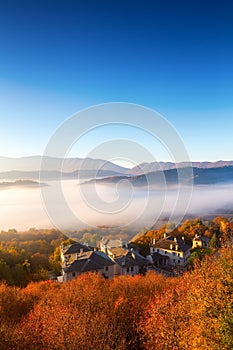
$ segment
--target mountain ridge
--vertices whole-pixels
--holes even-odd
[[[44,156],[32,156],[17,158],[4,157],[0,156],[0,172],[21,171],[38,171],[42,170],[51,171],[59,171],[65,173],[65,172],[69,173],[77,171],[81,169],[83,170],[110,171],[117,173],[124,173],[129,170],[129,169],[113,163],[109,161],[101,159],[85,158],[59,158]]]
[[[176,185],[180,184],[185,185],[192,185],[192,183],[195,185],[209,185],[225,183],[233,183],[233,166],[223,166],[225,167],[209,168],[192,168],[192,173],[190,168],[181,168],[178,174],[177,169],[170,169],[162,171],[157,171],[139,175],[129,176],[125,175],[121,176],[116,176],[108,177],[100,179],[93,179],[85,182],[84,185],[93,183],[100,184],[116,184],[124,181],[128,181],[130,183],[135,187],[156,186],[160,187],[170,185]]]
[[[220,160],[212,162],[208,161],[198,162],[181,162],[177,163],[171,162],[153,162],[147,163],[149,162],[142,163],[137,166],[134,167],[127,172],[132,174],[137,175],[148,173],[156,171],[161,171],[174,169],[179,168],[183,168],[192,165],[193,168],[201,168],[205,169],[214,168],[219,168],[227,166],[233,166],[233,161],[231,160],[227,161],[221,160]]]
[[[157,162],[144,162],[132,168],[127,168],[116,164],[110,161],[98,158],[99,159],[89,158],[91,157],[84,158],[72,157],[63,159],[61,158],[52,157],[36,155],[37,156],[31,156],[19,157],[17,158],[0,156],[0,172],[15,171],[13,170],[24,171],[39,171],[41,167],[42,158],[47,167],[48,168],[43,170],[56,171],[60,171],[62,166],[62,172],[73,172],[78,170],[81,168],[94,170],[95,169],[109,170],[120,173],[127,173],[138,175],[139,172],[151,172],[157,170],[167,170],[179,167],[184,167],[188,164],[192,164],[193,167],[200,168],[214,168],[226,166],[233,166],[233,160],[204,161],[184,162],[174,163],[176,162],[165,162],[161,161]]]

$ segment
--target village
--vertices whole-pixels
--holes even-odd
[[[164,237],[158,241],[152,240],[150,246],[150,253],[146,257],[140,254],[132,243],[127,243],[120,239],[107,239],[103,237],[100,242],[98,248],[91,247],[86,244],[76,243],[67,246],[61,245],[60,249],[61,267],[62,274],[56,278],[58,282],[67,282],[77,277],[81,274],[91,272],[100,275],[107,279],[112,279],[117,276],[124,275],[134,276],[138,274],[146,274],[147,270],[162,274],[168,277],[181,275],[187,270],[191,251],[196,248],[209,248],[210,238],[203,235],[196,234],[192,241],[192,247],[186,240],[184,236],[180,238],[173,236],[172,234],[164,233]]]

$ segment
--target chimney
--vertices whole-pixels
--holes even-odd
[[[134,249],[132,248],[130,249],[131,255],[131,256],[134,260],[135,258]]]
[[[175,236],[174,238],[174,242],[177,242],[177,238]]]
[[[83,248],[80,248],[80,254],[84,253],[83,252]]]
[[[166,240],[167,236],[166,231],[164,234],[164,237]]]
[[[156,239],[154,237],[153,242],[153,244],[156,244]]]

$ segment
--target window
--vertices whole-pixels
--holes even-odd
[[[158,254],[159,253],[159,249],[157,249]]]
[[[134,271],[134,267],[131,267],[131,271]]]
[[[176,254],[175,252],[172,253],[174,257]]]
[[[127,268],[127,272],[129,272],[129,268]]]
[[[180,260],[178,260],[178,263],[180,263]]]
[[[75,272],[72,272],[72,277],[75,277]]]
[[[178,257],[180,257],[180,253],[178,253]]]
[[[165,254],[167,254],[167,251],[165,251]]]
[[[105,268],[105,271],[108,271],[109,269],[107,265]]]

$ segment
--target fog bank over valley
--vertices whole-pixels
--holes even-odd
[[[52,181],[48,182],[48,186],[41,188],[34,186],[27,188],[23,186],[13,187],[10,186],[0,191],[0,230],[6,230],[10,228],[15,228],[19,230],[25,230],[31,227],[42,228],[56,226],[61,229],[77,230],[89,226],[97,226],[106,225],[115,227],[124,225],[141,228],[145,227],[149,228],[158,220],[170,216],[175,207],[176,209],[171,218],[177,217],[182,218],[186,211],[187,215],[197,216],[218,215],[226,213],[233,214],[233,183],[204,185],[194,185],[189,205],[182,206],[182,200],[188,201],[190,193],[190,189],[184,187],[180,190],[182,193],[180,197],[180,205],[176,205],[179,188],[175,186],[169,188],[168,185],[167,191],[161,190],[148,191],[145,189],[136,188],[129,184],[127,186],[119,184],[106,185],[100,184],[82,186],[78,185],[77,180],[67,180],[62,182]],[[64,197],[64,201],[57,201],[57,192],[60,186]],[[52,206],[54,215],[52,223],[46,212],[50,212]],[[48,203],[42,203],[42,193],[44,199],[49,197]],[[73,216],[68,215],[71,212]]]

